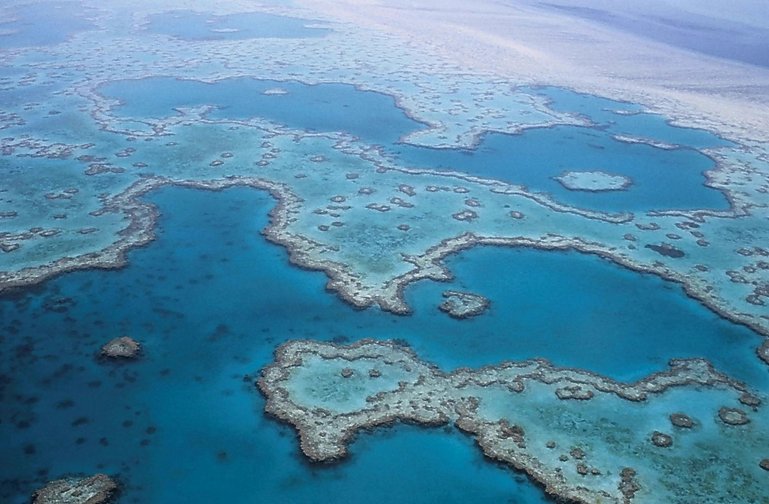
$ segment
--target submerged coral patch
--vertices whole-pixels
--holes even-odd
[[[439,305],[439,309],[447,313],[454,318],[463,319],[479,315],[486,311],[490,305],[490,301],[486,298],[478,294],[467,292],[449,290],[442,293],[445,300]]]
[[[568,171],[554,178],[562,185],[569,190],[588,191],[598,192],[607,191],[619,191],[624,190],[632,185],[632,180],[627,177],[620,175],[615,175],[599,170],[594,171]]]
[[[51,482],[35,492],[32,498],[33,504],[102,504],[110,501],[118,488],[117,482],[105,474],[98,474],[90,477],[60,479]]]
[[[746,503],[761,498],[765,489],[761,479],[755,477],[754,447],[769,442],[769,432],[763,427],[737,434],[746,438],[725,444],[711,434],[720,428],[713,420],[688,434],[697,442],[685,452],[677,449],[672,435],[661,431],[645,434],[642,425],[664,425],[668,420],[661,412],[682,402],[693,404],[732,425],[748,423],[741,410],[719,406],[721,401],[735,401],[746,392],[745,386],[714,370],[706,361],[696,359],[672,361],[670,368],[632,384],[622,384],[585,371],[556,368],[544,361],[509,362],[476,370],[461,369],[448,374],[421,360],[412,351],[385,341],[363,340],[348,346],[301,340],[283,343],[276,351],[275,362],[263,370],[257,385],[267,398],[265,412],[297,428],[303,453],[314,462],[342,460],[359,431],[406,421],[430,427],[452,423],[474,438],[487,457],[528,473],[555,497],[581,503],[606,502],[675,502],[683,498],[700,500],[738,498]],[[680,464],[697,465],[718,483],[706,488],[701,485],[699,472],[681,473]],[[738,490],[722,478],[727,474],[741,478],[742,484]],[[576,399],[589,399],[594,408],[586,409]],[[688,427],[683,415],[677,414],[673,422]],[[554,449],[560,444],[574,447],[567,453]],[[713,456],[720,458],[720,468],[710,465]]]

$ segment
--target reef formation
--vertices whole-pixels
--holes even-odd
[[[568,171],[563,173],[555,178],[561,185],[570,190],[596,192],[625,190],[632,185],[632,180],[625,176],[612,174],[599,170],[593,171]]]
[[[467,292],[451,290],[447,290],[442,294],[445,299],[439,306],[440,310],[455,318],[462,319],[476,316],[482,314],[489,308],[490,302],[487,298],[478,294]]]
[[[766,90],[758,80],[745,85],[745,66],[703,94],[669,85],[651,87],[649,74],[641,82],[624,85],[547,73],[550,63],[572,61],[565,57],[538,60],[547,51],[525,51],[528,67],[502,34],[469,29],[441,38],[441,29],[484,18],[480,4],[502,9],[500,2],[479,2],[479,14],[447,23],[443,14],[411,17],[430,29],[415,30],[403,16],[382,17],[382,5],[308,0],[266,8],[269,12],[317,19],[323,34],[309,42],[300,38],[247,38],[221,26],[195,42],[151,27],[170,8],[190,8],[184,0],[143,3],[114,0],[115,12],[100,8],[87,20],[90,27],[47,46],[7,46],[0,53],[2,91],[9,97],[0,116],[0,170],[10,183],[0,188],[0,295],[77,269],[123,267],[129,250],[152,242],[159,211],[143,197],[153,190],[171,185],[213,190],[242,185],[269,192],[277,201],[263,236],[288,250],[293,265],[326,273],[328,288],[354,307],[376,306],[398,315],[410,313],[403,291],[418,280],[447,281],[453,276],[444,261],[448,256],[476,246],[526,247],[592,253],[634,271],[650,273],[682,285],[687,294],[720,315],[769,337],[769,227],[769,154],[765,112],[758,106],[732,107],[723,89]],[[318,462],[339,459],[357,430],[405,420],[427,425],[451,423],[475,437],[486,455],[527,473],[558,497],[582,502],[608,501],[685,502],[692,500],[758,500],[762,495],[756,484],[769,468],[767,453],[757,453],[755,447],[768,446],[760,398],[700,360],[673,361],[670,369],[628,386],[582,371],[555,368],[540,360],[444,373],[397,345],[368,342],[343,348],[305,342],[285,345],[259,384],[268,398],[268,411],[299,429],[305,454]],[[612,212],[576,207],[515,182],[474,175],[457,166],[450,171],[412,167],[379,145],[385,141],[342,128],[290,123],[207,101],[131,114],[131,98],[107,93],[111,84],[132,89],[165,75],[175,91],[191,80],[213,89],[238,79],[272,78],[259,95],[277,101],[297,98],[297,83],[316,90],[325,85],[342,85],[383,96],[414,122],[388,141],[397,146],[474,150],[488,133],[519,134],[531,128],[579,126],[597,133],[606,126],[574,110],[565,113],[529,84],[553,84],[641,103],[610,103],[610,122],[652,111],[663,113],[677,124],[705,128],[724,139],[709,148],[632,128],[608,132],[615,142],[667,153],[694,148],[714,162],[701,183],[724,196],[728,209],[664,209]],[[601,193],[631,188],[629,178],[598,171],[566,172],[557,180],[569,190]],[[486,311],[489,301],[473,293],[448,290],[442,308],[453,317],[471,317]],[[200,2],[199,7],[237,18],[264,7],[240,2]],[[139,345],[114,340],[104,352],[114,357],[135,355]],[[587,37],[559,37],[574,42],[601,35],[592,26],[573,22],[561,28],[590,27]],[[769,365],[769,340],[756,340],[756,356]],[[445,47],[466,42],[475,55],[465,59]],[[634,58],[637,38],[627,61],[661,63],[662,57]],[[215,23],[220,16],[202,12],[192,16]],[[604,48],[623,52],[631,46],[605,43]],[[703,58],[682,59],[700,70]],[[454,5],[434,1],[435,13]],[[710,61],[710,76],[725,74]],[[570,194],[595,198],[626,194]],[[580,67],[594,75],[599,64]],[[511,168],[527,160],[512,156]],[[387,31],[394,18],[398,30]]]
[[[110,502],[118,488],[117,483],[111,478],[103,473],[88,477],[78,477],[68,478],[52,481],[43,488],[36,491],[32,497],[32,504],[100,504]]]
[[[128,336],[123,336],[111,340],[102,346],[100,354],[103,357],[111,359],[134,359],[138,357],[141,351],[141,345],[134,339]]]
[[[410,168],[382,153],[373,142],[345,133],[306,131],[265,117],[227,116],[210,103],[176,107],[144,117],[125,116],[121,99],[107,96],[105,89],[119,74],[123,82],[141,83],[163,74],[216,87],[232,79],[252,79],[255,70],[273,80],[259,94],[279,100],[295,95],[286,92],[298,80],[308,85],[344,83],[389,97],[417,129],[403,132],[399,141],[416,146],[456,149],[475,147],[487,132],[520,133],[527,129],[569,125],[593,126],[589,117],[557,110],[537,91],[522,86],[514,73],[498,79],[456,71],[455,63],[396,37],[382,37],[367,26],[339,23],[308,45],[301,38],[220,40],[191,44],[182,38],[147,31],[142,23],[159,14],[157,7],[133,5],[139,37],[112,37],[108,17],[92,20],[101,29],[84,32],[45,50],[56,61],[79,61],[66,78],[46,61],[38,61],[36,48],[14,48],[1,55],[4,62],[30,71],[2,78],[4,87],[15,92],[54,83],[61,88],[46,103],[21,101],[0,116],[0,153],[18,173],[19,183],[6,188],[0,207],[0,292],[41,281],[52,275],[83,268],[114,268],[125,264],[125,250],[147,244],[153,237],[153,207],[136,200],[137,188],[154,179],[154,188],[171,182],[247,184],[254,177],[279,187],[291,212],[281,240],[298,266],[326,271],[330,288],[357,307],[375,305],[396,313],[409,312],[401,294],[405,285],[420,279],[444,280],[449,273],[438,264],[448,253],[484,243],[576,250],[598,254],[627,267],[681,283],[689,294],[722,316],[769,336],[766,218],[769,184],[767,148],[753,136],[736,134],[746,123],[723,125],[717,117],[683,116],[681,108],[665,100],[645,106],[660,107],[678,121],[720,133],[735,144],[697,149],[714,160],[714,169],[705,173],[705,185],[723,192],[731,207],[727,210],[660,210],[616,214],[576,208],[522,186],[463,173]],[[615,141],[669,151],[690,147],[645,133],[623,130],[612,136]],[[82,127],[41,129],[42,125],[74,113]],[[618,102],[611,105],[617,118],[643,113],[643,109]],[[53,166],[72,174],[64,180],[35,177]],[[316,17],[352,16],[349,10],[323,7]],[[312,11],[286,7],[275,11],[294,16]],[[243,6],[216,7],[236,16]],[[103,58],[100,52],[125,56],[120,62]],[[214,48],[222,65],[209,65]],[[376,232],[359,233],[364,225]]]
[[[586,371],[558,368],[542,360],[508,362],[475,370],[462,368],[448,374],[418,358],[411,350],[390,342],[365,340],[346,346],[297,339],[277,348],[274,363],[265,368],[256,384],[267,399],[265,412],[297,428],[302,452],[313,462],[334,462],[346,457],[349,445],[358,432],[403,421],[429,427],[452,424],[474,438],[486,457],[525,472],[544,487],[549,494],[573,502],[728,502],[736,497],[741,502],[758,502],[765,494],[765,477],[761,477],[765,454],[755,447],[769,446],[769,432],[762,428],[744,428],[763,402],[742,384],[718,372],[707,361],[696,359],[672,360],[668,369],[631,384],[619,383]],[[692,409],[682,414],[681,407]]]

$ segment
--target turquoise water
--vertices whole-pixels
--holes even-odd
[[[495,356],[519,360],[534,357],[545,357],[560,366],[589,369],[622,381],[634,381],[660,369],[673,357],[705,357],[732,376],[763,387],[769,386],[769,371],[755,358],[754,349],[761,340],[752,330],[726,321],[688,297],[680,286],[651,275],[633,272],[598,257],[574,252],[550,252],[523,248],[479,247],[449,258],[446,263],[456,278],[450,283],[420,282],[407,290],[407,300],[417,307],[416,317],[424,328],[421,337],[439,341],[447,348],[458,347],[442,364],[449,367],[464,365],[480,366],[492,362]],[[441,292],[450,288],[480,293],[493,301],[485,316],[457,323],[435,311],[433,306],[441,301]]]
[[[616,134],[636,135],[676,144],[692,145],[699,148],[725,146],[727,142],[705,131],[672,127],[660,116],[648,114],[626,116],[615,114],[612,110],[638,110],[630,105],[557,88],[530,90],[548,95],[556,109],[570,110],[588,116],[597,124],[593,127],[564,126],[529,130],[519,135],[487,133],[476,150],[426,148],[401,143],[400,139],[408,133],[422,129],[426,126],[410,118],[396,105],[392,97],[342,84],[307,85],[302,83],[241,78],[224,80],[209,84],[198,81],[167,78],[152,78],[136,81],[116,81],[102,87],[100,92],[123,103],[113,111],[121,116],[162,118],[175,114],[174,108],[206,104],[216,106],[210,117],[222,119],[266,118],[296,129],[326,132],[343,131],[351,133],[366,142],[383,146],[388,153],[407,166],[453,170],[524,185],[534,191],[548,193],[559,202],[583,208],[613,212],[670,209],[729,209],[728,201],[721,192],[705,186],[704,172],[716,167],[714,161],[696,150],[685,148],[666,150],[642,144],[628,144],[611,138]],[[552,178],[566,171],[597,169],[630,177],[634,183],[627,191],[595,193],[567,190]],[[276,88],[286,90],[283,95],[265,95],[264,91]]]
[[[568,126],[560,126],[551,128],[530,130],[520,135],[488,134],[475,151],[418,148],[402,145],[393,148],[399,159],[409,166],[432,167],[474,174],[489,178],[521,184],[536,192],[546,192],[559,202],[582,208],[612,212],[630,211],[641,212],[656,209],[729,209],[728,201],[721,192],[705,187],[703,172],[715,168],[714,161],[696,151],[684,149],[668,151],[641,144],[628,144],[614,140],[606,132],[592,128]],[[591,171],[596,169],[614,174],[620,174],[632,179],[633,184],[627,191],[593,192],[568,190],[552,178],[566,171]]]
[[[80,3],[64,2],[42,2],[37,4],[16,6],[10,9],[10,16],[4,20],[0,20],[0,32],[9,32],[0,36],[0,53],[5,48],[14,48],[32,46],[47,46],[61,43],[77,32],[95,28],[95,25],[86,19],[86,11]]]
[[[558,201],[578,207],[612,212],[627,211],[640,212],[657,209],[729,209],[729,203],[722,193],[705,186],[704,172],[715,168],[714,160],[693,149],[716,148],[732,144],[707,131],[671,126],[663,116],[641,112],[641,106],[553,87],[521,88],[526,92],[545,96],[555,111],[582,115],[593,123],[592,127],[559,126],[551,128],[529,130],[519,135],[488,133],[475,150],[429,149],[397,144],[391,148],[401,161],[413,165],[461,171],[524,185],[535,191],[548,193]],[[568,190],[552,178],[566,171],[591,171],[596,169],[629,177],[634,183],[627,191],[594,193]],[[685,146],[674,150],[665,150],[642,144],[630,144],[615,140],[612,135],[630,135]],[[633,115],[624,115],[615,111],[629,112]]]
[[[660,279],[634,274],[594,257],[577,254],[486,248],[471,250],[448,261],[457,274],[456,287],[467,288],[492,298],[491,311],[475,320],[454,321],[435,308],[445,284],[421,283],[407,289],[416,313],[403,318],[372,309],[357,312],[324,290],[325,275],[289,266],[286,251],[259,236],[273,202],[266,194],[245,188],[214,192],[166,188],[150,196],[162,213],[157,241],[129,254],[130,265],[118,271],[77,271],[0,300],[0,432],[1,502],[25,503],[31,490],[64,473],[102,471],[119,474],[125,484],[122,502],[356,502],[364,498],[371,502],[548,502],[538,488],[512,472],[486,462],[469,439],[454,432],[401,427],[364,436],[352,446],[351,459],[334,467],[308,465],[299,453],[293,430],[262,416],[263,400],[250,382],[280,342],[293,338],[345,341],[366,337],[403,338],[423,357],[447,368],[488,364],[511,358],[545,357],[561,365],[582,367],[627,380],[661,368],[669,357],[707,356],[735,375],[765,386],[768,376],[750,349],[760,340],[748,330],[723,321]],[[146,356],[138,362],[116,365],[96,362],[95,355],[102,343],[125,333],[143,342]]]
[[[256,38],[298,38],[321,37],[326,35],[332,31],[326,28],[308,27],[317,21],[257,12],[246,12],[228,15],[215,15],[211,13],[186,10],[168,11],[150,16],[145,29],[153,33],[169,35],[186,41],[209,40],[238,40]]]

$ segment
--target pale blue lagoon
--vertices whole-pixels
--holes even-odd
[[[217,15],[213,13],[187,10],[167,11],[150,17],[145,28],[149,32],[168,35],[183,40],[191,41],[212,40],[235,40],[255,38],[294,38],[321,37],[329,33],[331,29],[315,26],[320,22],[305,19],[255,12],[242,13],[226,15]]]
[[[667,209],[728,209],[730,204],[722,192],[706,186],[705,171],[715,169],[715,161],[689,146],[716,148],[729,143],[702,130],[673,127],[658,115],[640,113],[628,116],[613,113],[611,109],[627,110],[628,104],[554,88],[532,90],[547,95],[557,109],[586,116],[596,124],[592,127],[560,126],[532,129],[517,135],[485,133],[475,149],[437,149],[410,145],[400,141],[407,133],[427,128],[424,124],[413,120],[397,107],[393,98],[376,92],[359,90],[351,85],[334,83],[310,85],[293,81],[287,82],[242,78],[206,83],[198,81],[156,77],[135,81],[115,81],[101,88],[101,92],[107,97],[121,101],[114,111],[121,116],[133,118],[151,117],[158,119],[175,115],[180,107],[212,106],[211,119],[231,119],[266,118],[289,127],[314,132],[347,132],[367,142],[382,146],[385,152],[407,166],[462,172],[522,185],[534,191],[548,193],[558,202],[586,209],[613,212]],[[634,184],[626,191],[599,193],[567,190],[553,178],[566,171],[586,171],[599,170],[629,177]],[[646,144],[631,144],[614,139],[619,134],[632,135],[682,146],[669,151]],[[278,88],[282,94],[269,94]]]

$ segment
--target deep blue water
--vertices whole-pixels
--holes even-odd
[[[264,241],[259,234],[273,201],[263,193],[245,189],[214,193],[178,189],[162,191],[153,196],[164,212],[158,240],[150,247],[130,253],[131,266],[114,272],[90,271],[68,274],[0,303],[1,334],[0,349],[0,439],[4,440],[0,456],[0,502],[27,502],[29,493],[48,479],[74,472],[104,471],[120,475],[126,485],[120,502],[345,502],[365,500],[369,502],[543,502],[542,491],[504,469],[485,462],[470,440],[458,434],[404,427],[364,436],[347,463],[334,467],[312,467],[301,456],[292,430],[262,416],[263,399],[244,375],[254,374],[270,360],[275,346],[288,338],[355,339],[368,335],[395,335],[400,318],[375,311],[359,313],[324,291],[325,276],[289,267],[285,251]],[[93,359],[101,343],[119,334],[130,334],[143,342],[147,355],[142,361],[121,365],[100,364]],[[62,313],[44,309],[53,304],[67,308]]]
[[[43,2],[35,4],[17,6],[10,9],[11,15],[10,20],[0,20],[0,32],[10,31],[14,33],[0,35],[0,52],[4,48],[15,48],[19,47],[55,45],[64,41],[77,32],[95,28],[95,25],[85,18],[86,13],[81,4],[69,2]]]
[[[705,357],[732,376],[763,387],[769,386],[769,371],[755,358],[754,349],[761,340],[753,331],[725,320],[687,296],[679,285],[652,275],[633,272],[598,257],[574,252],[549,252],[525,248],[479,247],[449,258],[446,262],[456,278],[449,284],[420,282],[407,290],[407,300],[418,309],[415,315],[424,329],[420,336],[457,349],[440,360],[444,366],[468,364],[478,366],[494,361],[494,355],[517,360],[542,356],[560,366],[586,368],[623,381],[633,381],[661,369],[672,357]],[[463,321],[460,325],[435,311],[433,303],[440,302],[442,291],[450,288],[480,293],[493,301],[485,316]]]
[[[226,15],[216,15],[212,13],[187,10],[168,11],[150,16],[146,28],[149,32],[169,35],[186,41],[209,40],[238,40],[256,38],[296,38],[323,37],[332,31],[327,28],[307,27],[319,21],[270,14],[259,12],[248,12]]]
[[[728,145],[726,141],[706,131],[673,127],[660,116],[650,114],[618,115],[612,109],[634,110],[631,105],[556,88],[542,88],[535,91],[549,96],[557,110],[568,110],[588,116],[595,122],[595,127],[564,126],[529,130],[519,135],[488,133],[476,149],[434,149],[401,143],[400,139],[409,132],[424,129],[424,125],[411,119],[397,107],[392,97],[342,84],[307,85],[302,83],[242,78],[224,80],[209,84],[198,81],[167,78],[152,78],[136,81],[116,81],[101,87],[101,93],[124,102],[114,110],[119,116],[164,118],[174,113],[175,107],[208,104],[218,107],[211,115],[214,119],[264,117],[293,128],[315,131],[346,131],[369,143],[380,145],[407,166],[453,170],[524,185],[534,191],[548,193],[560,202],[584,208],[613,212],[670,209],[728,209],[728,201],[720,191],[706,187],[703,172],[715,168],[714,160],[691,148],[665,150],[641,144],[629,144],[612,139],[615,134],[635,135],[700,148]],[[552,178],[567,170],[597,170],[629,176],[635,183],[626,191],[596,193],[567,190]],[[264,90],[280,87],[289,93],[282,95],[265,95]]]
[[[485,248],[465,252],[448,261],[457,274],[456,287],[472,289],[492,298],[492,310],[475,320],[454,321],[435,308],[446,284],[421,283],[407,289],[415,314],[404,318],[372,309],[357,312],[324,289],[325,275],[292,268],[283,249],[268,243],[259,235],[273,202],[267,194],[246,188],[215,192],[165,188],[150,196],[162,211],[158,239],[149,246],[129,253],[130,265],[118,271],[84,271],[64,275],[0,301],[0,468],[0,502],[19,503],[46,480],[74,472],[102,471],[119,474],[126,486],[120,502],[356,502],[365,499],[369,502],[547,502],[539,489],[508,470],[486,463],[471,441],[458,433],[400,427],[361,437],[348,461],[334,467],[311,467],[299,454],[293,431],[262,416],[263,400],[249,380],[271,359],[275,346],[291,337],[343,341],[366,337],[406,339],[423,357],[447,369],[537,356],[630,380],[662,367],[669,357],[707,356],[738,377],[765,384],[768,376],[751,351],[759,339],[746,329],[724,322],[665,282],[629,272],[597,258],[580,254]],[[146,356],[141,361],[117,365],[97,362],[94,357],[102,343],[125,333],[143,342]]]

